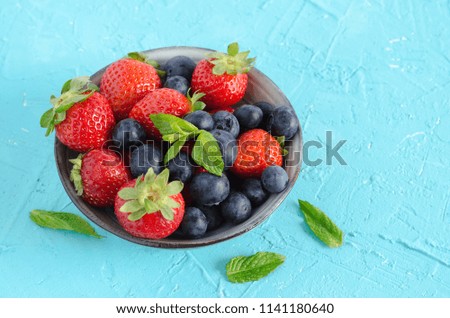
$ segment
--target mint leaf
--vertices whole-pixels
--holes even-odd
[[[300,208],[304,215],[306,222],[315,235],[324,243],[331,248],[335,248],[341,246],[343,243],[343,233],[323,211],[306,201],[299,200]]]
[[[173,145],[169,148],[164,157],[164,163],[167,164],[168,162],[169,161],[176,157],[178,153],[179,153],[186,141],[184,138],[180,138],[180,139],[173,143]]]
[[[164,160],[165,163],[174,158],[179,152],[181,148],[187,140],[196,136],[196,140],[191,155],[194,161],[199,165],[203,167],[209,172],[216,175],[221,176],[224,169],[224,164],[221,151],[216,139],[208,132],[204,130],[199,130],[197,127],[186,121],[173,115],[167,114],[151,114],[150,118],[155,126],[159,130],[163,140],[173,144],[166,154]]]
[[[173,134],[179,134],[180,131],[186,133],[186,134],[198,132],[198,128],[192,124],[176,116],[168,114],[164,114],[151,114],[150,117],[151,120],[162,136]]]
[[[221,176],[224,169],[224,164],[221,151],[217,141],[212,134],[204,130],[201,130],[199,135],[198,135],[192,151],[191,155],[193,159],[196,163],[204,168],[209,172],[214,175]]]
[[[243,283],[252,281],[256,281],[268,275],[284,262],[285,256],[276,253],[268,252],[259,252],[251,256],[241,256],[233,258],[226,266],[226,274],[230,282],[235,283]]]
[[[102,238],[103,236],[98,235],[92,226],[86,221],[77,215],[65,212],[57,212],[41,210],[34,210],[30,212],[30,219],[39,226],[44,227],[55,229],[69,230],[98,238]]]

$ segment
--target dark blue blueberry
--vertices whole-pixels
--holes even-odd
[[[181,93],[181,94],[186,95],[190,85],[189,81],[185,78],[177,75],[178,76],[172,76],[167,78],[164,84],[164,87],[169,88],[176,90]]]
[[[243,183],[241,189],[242,187],[242,193],[249,199],[252,204],[253,207],[256,207],[260,205],[265,202],[269,195],[263,188],[260,180],[251,178],[252,179],[246,179]]]
[[[147,172],[149,168],[153,168],[154,172],[157,174],[161,172],[162,168],[162,164],[163,158],[162,154],[160,150],[154,146],[150,144],[146,144],[140,146],[132,151],[131,155],[130,164],[130,169],[134,179],[141,175],[143,175]]]
[[[203,212],[199,209],[195,207],[188,207],[185,211],[184,217],[181,223],[181,230],[184,236],[190,238],[198,238],[202,237],[206,233],[208,225],[207,219]]]
[[[290,107],[286,106],[282,106],[275,109],[269,116],[267,124],[267,130],[274,136],[285,136],[286,140],[291,139],[295,135],[299,128],[299,122],[294,110]]]
[[[226,168],[231,167],[236,159],[238,151],[237,142],[235,138],[228,132],[224,130],[215,129],[210,132],[218,142],[222,155],[223,160]]]
[[[207,230],[209,232],[214,230],[218,228],[222,225],[224,221],[222,216],[218,205],[210,206],[199,205],[198,207],[203,213],[206,217],[208,223]]]
[[[263,118],[263,113],[261,109],[253,105],[243,105],[235,110],[233,114],[238,120],[240,125],[240,129],[242,130],[246,130],[251,129],[258,127],[261,122]]]
[[[232,134],[235,139],[239,135],[240,129],[239,121],[237,119],[232,113],[225,111],[219,111],[212,115],[214,122],[214,129],[218,129],[227,131]]]
[[[194,167],[190,161],[189,156],[184,152],[179,152],[176,157],[169,161],[167,166],[170,172],[170,180],[178,180],[184,183],[190,180],[192,176],[194,171]]]
[[[209,205],[207,206],[218,204],[224,200],[229,194],[230,190],[230,184],[228,179],[224,173],[221,177],[206,172],[195,175],[192,179],[190,186],[190,193],[193,200],[198,204],[205,205]]]
[[[136,120],[128,118],[120,121],[117,123],[112,133],[112,141],[115,146],[122,150],[128,150],[132,146],[137,146],[141,145],[145,142],[146,138],[146,134],[144,129]]]
[[[208,112],[200,110],[187,114],[188,115],[184,116],[184,120],[185,120],[196,126],[197,128],[209,131],[213,129],[214,123],[214,121],[212,117]]]
[[[268,118],[269,116],[275,108],[273,105],[267,102],[258,102],[254,104],[254,105],[261,109],[261,110],[263,114],[263,118],[259,126],[261,128],[266,129],[267,125]]]
[[[278,193],[282,191],[287,187],[289,179],[287,173],[282,167],[278,166],[268,166],[263,172],[261,176],[261,182],[263,186],[268,192],[273,193]]]
[[[225,220],[234,224],[238,224],[243,222],[247,220],[252,215],[251,202],[243,193],[239,192],[235,192],[230,194],[226,200],[221,204],[221,209],[222,215]]]
[[[196,66],[196,64],[193,60],[186,56],[175,56],[167,61],[162,67],[162,68],[166,73],[167,78],[174,76],[181,76],[185,78],[189,81],[191,80],[193,72]]]

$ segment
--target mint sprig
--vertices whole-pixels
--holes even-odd
[[[256,281],[268,275],[284,262],[285,258],[283,255],[271,252],[259,252],[251,256],[239,256],[232,259],[229,262],[226,266],[226,274],[230,282],[235,283],[242,283]]]
[[[176,116],[168,114],[151,114],[150,117],[151,120],[162,136],[162,140],[169,142],[171,146],[166,153],[164,159],[165,165],[177,155],[187,140],[196,139],[191,155],[193,159],[196,163],[204,168],[213,175],[221,176],[224,169],[224,163],[222,157],[221,151],[216,139],[207,131],[198,129],[196,126]]]
[[[323,211],[306,201],[299,200],[300,209],[304,216],[306,222],[315,235],[324,243],[329,247],[332,248],[340,247],[343,243],[343,232]]]
[[[103,238],[103,236],[97,234],[94,228],[86,221],[82,218],[74,214],[65,212],[58,212],[42,210],[32,210],[30,213],[30,219],[39,226],[54,229],[67,230],[91,236],[97,238]]]

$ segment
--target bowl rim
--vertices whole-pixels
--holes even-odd
[[[298,143],[299,149],[295,149],[299,152],[298,162],[296,162],[293,176],[289,178],[289,182],[287,188],[280,193],[271,195],[268,200],[273,196],[271,204],[265,211],[261,211],[246,221],[225,231],[218,236],[207,236],[202,238],[185,240],[181,239],[146,239],[133,236],[122,229],[117,229],[111,226],[91,211],[93,207],[88,204],[78,197],[69,178],[63,171],[62,167],[65,160],[63,155],[68,148],[60,142],[55,134],[54,154],[59,177],[67,194],[76,207],[89,219],[94,223],[103,229],[127,241],[149,247],[166,248],[189,248],[206,246],[216,244],[236,237],[246,233],[258,226],[268,219],[277,209],[292,190],[298,178],[301,169],[303,152],[303,141],[302,128],[299,120],[299,129],[293,139],[299,138]],[[169,46],[142,51],[141,53],[150,54],[160,51],[181,50],[179,49],[212,52],[215,50],[200,47],[184,46]],[[251,75],[260,77],[269,82],[286,101],[286,105],[293,109],[296,116],[298,118],[292,105],[286,96],[276,84],[267,76],[257,68],[253,67],[251,71]],[[90,78],[99,80],[101,76],[109,64],[93,74]],[[292,143],[292,140],[286,142]]]

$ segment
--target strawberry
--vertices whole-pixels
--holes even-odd
[[[67,81],[63,86],[60,97],[51,96],[50,101],[54,106],[42,115],[40,123],[42,128],[47,128],[46,137],[55,129],[57,138],[65,145],[73,150],[80,152],[86,152],[93,149],[101,147],[110,137],[112,129],[114,128],[115,122],[112,110],[106,98],[97,92],[98,87],[91,82],[88,77],[80,77]]]
[[[140,53],[133,52],[128,54],[128,57],[117,61],[108,66],[102,77],[100,88],[102,94],[107,98],[110,103],[117,121],[127,118],[129,113],[133,106],[149,92],[157,88],[161,88],[161,81],[158,74],[158,70],[154,67],[158,67],[156,62],[150,60]]]
[[[190,112],[204,108],[204,104],[198,100],[203,97],[204,94],[196,93],[192,96],[190,96],[188,91],[188,98],[177,91],[169,88],[161,88],[150,92],[132,108],[128,116],[138,121],[145,128],[148,137],[153,137],[156,139],[161,139],[161,135],[148,116],[151,114],[156,114],[160,113],[169,114],[181,117]]]
[[[121,186],[130,180],[131,176],[118,155],[110,150],[102,149],[95,149],[85,154],[81,154],[75,159],[69,160],[73,165],[69,180],[73,181],[78,195],[82,197],[86,202],[94,206],[100,207],[113,206],[116,195]]]
[[[140,177],[125,184],[116,196],[114,209],[117,219],[124,229],[133,236],[151,239],[159,239],[167,237],[175,231],[179,226],[183,218],[185,209],[185,203],[181,192],[183,188],[183,183],[179,181],[168,182],[170,170],[166,169],[157,176],[150,167],[144,178]]]
[[[228,54],[217,52],[208,54],[208,58],[200,61],[194,70],[192,77],[191,86],[194,91],[202,91],[205,95],[203,100],[206,104],[208,110],[229,108],[228,107],[240,101],[243,97],[247,88],[248,78],[247,74],[253,66],[255,58],[248,58],[249,51],[243,52],[239,52],[239,47],[237,42],[228,45]]]
[[[283,161],[282,156],[282,149],[276,139],[267,132],[261,129],[254,129],[246,132],[241,135],[238,140],[238,152],[237,157],[231,169],[233,173],[241,177],[260,177],[263,171],[269,166],[274,165],[281,166]]]

